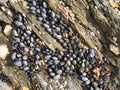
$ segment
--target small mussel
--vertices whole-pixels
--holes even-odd
[[[95,52],[94,49],[89,49],[89,55],[90,57],[94,57],[95,56]]]

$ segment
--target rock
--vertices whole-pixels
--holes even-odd
[[[11,34],[12,26],[10,25],[6,25],[4,29],[4,33],[7,37],[8,36]]]
[[[9,51],[7,45],[0,45],[0,58],[5,59],[6,57],[9,53]]]
[[[120,53],[119,47],[112,44],[110,44],[110,51],[112,51],[115,55],[119,55]]]

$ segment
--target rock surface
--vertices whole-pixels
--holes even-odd
[[[119,61],[120,55],[120,11],[119,9],[120,7],[115,4],[113,0],[82,0],[51,0],[47,0],[48,3],[51,8],[56,12],[61,14],[63,20],[71,26],[70,30],[74,30],[73,31],[78,33],[78,36],[84,45],[95,49],[98,53],[100,58],[103,54],[104,55],[110,60],[110,65],[108,66],[110,69],[112,74],[110,78],[110,81],[108,87],[112,90],[120,90],[120,59]],[[8,34],[8,36],[4,34],[4,30],[6,25],[10,25],[14,27],[13,23],[12,23],[14,19],[12,15],[17,11],[23,14],[27,23],[28,28],[32,28],[36,34],[50,49],[55,50],[55,47],[59,48],[59,49],[64,51],[63,47],[42,28],[40,23],[38,23],[34,15],[29,14],[29,13],[26,0],[6,0],[7,2],[7,7],[4,1],[2,6],[0,1],[0,4],[0,35],[0,45],[7,45],[10,53],[7,57],[3,58],[0,58],[0,73],[2,70],[2,72],[5,76],[6,81],[0,81],[0,86],[6,86],[4,87],[11,90],[15,89],[18,90],[20,89],[31,90],[36,90],[37,88],[45,90],[60,90],[58,89],[65,90],[84,90],[81,86],[81,82],[74,77],[73,76],[69,76],[64,79],[59,81],[55,81],[48,78],[46,71],[45,73],[45,68],[41,67],[42,69],[40,73],[39,74],[35,74],[34,77],[30,78],[26,75],[26,72],[20,70],[16,67],[14,66],[10,57],[11,51],[11,44],[12,38]],[[39,63],[44,65],[43,61],[39,62]],[[116,46],[111,49],[111,45]],[[39,28],[41,32],[37,32]],[[113,39],[113,37],[115,37],[118,39]],[[54,18],[54,13],[53,16]],[[11,82],[13,83],[8,83]]]

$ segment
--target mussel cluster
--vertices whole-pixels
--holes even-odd
[[[81,43],[74,33],[70,30],[69,31],[69,26],[63,22],[60,15],[56,13],[51,9],[50,8],[47,3],[43,1],[33,0],[28,0],[29,8],[30,13],[35,15],[47,32],[61,44],[65,50],[66,51],[62,51],[58,49],[54,51],[50,50],[47,46],[42,46],[42,48],[38,45],[36,44],[35,40],[37,37],[35,33],[26,28],[26,26],[24,25],[22,16],[20,14],[16,14],[14,24],[16,25],[16,29],[13,29],[13,38],[12,47],[13,53],[11,56],[13,61],[14,59],[14,64],[19,67],[26,71],[33,73],[39,70],[39,65],[38,67],[37,61],[41,59],[40,58],[39,52],[43,53],[44,58],[43,59],[47,61],[47,63],[46,61],[48,75],[52,78],[58,80],[63,76],[70,75],[77,75],[83,86],[90,90],[103,90],[107,88],[107,84],[109,80],[110,73],[109,72],[104,65],[108,59],[104,58],[103,60],[103,64],[99,64],[99,59],[97,54],[93,48],[88,49],[83,47],[81,47]]]
[[[14,18],[14,23],[16,27],[16,28],[12,30],[12,37],[13,41],[12,42],[12,46],[11,48],[13,52],[11,56],[12,60],[14,60],[14,64],[17,66],[18,66],[22,69],[28,72],[30,71],[30,73],[35,72],[37,69],[39,72],[39,68],[40,69],[38,64],[37,63],[37,62],[40,58],[39,54],[40,50],[40,46],[35,43],[35,39],[37,38],[36,34],[32,31],[29,30],[31,29],[26,29],[28,28],[24,25],[24,21],[22,15],[19,13],[17,13]]]

